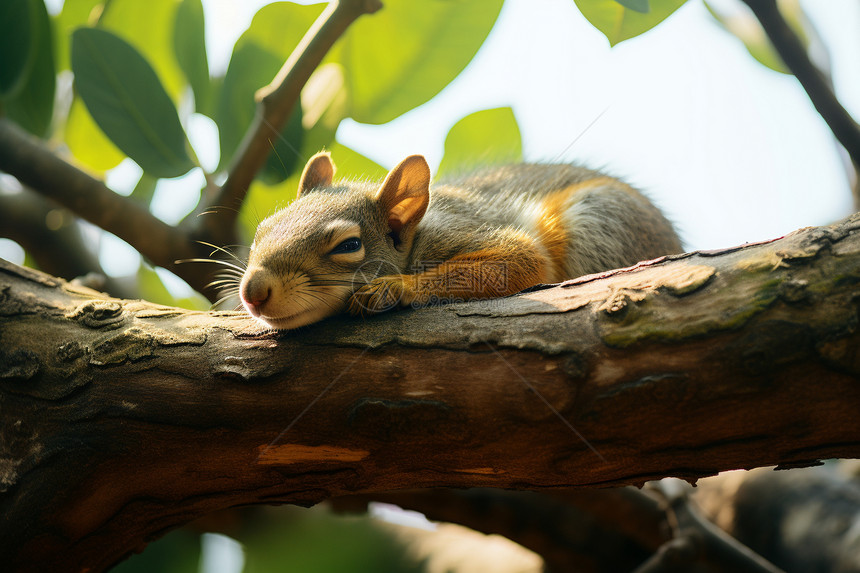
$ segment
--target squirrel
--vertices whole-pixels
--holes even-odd
[[[272,329],[294,329],[342,312],[365,316],[397,307],[421,306],[440,301],[462,301],[511,295],[538,283],[553,283],[683,251],[673,226],[649,200],[629,185],[596,171],[565,164],[517,164],[491,167],[431,185],[430,169],[423,155],[411,155],[391,170],[381,184],[355,181],[333,183],[335,166],[329,154],[323,151],[310,158],[301,175],[297,200],[259,223],[238,292],[248,313]]]

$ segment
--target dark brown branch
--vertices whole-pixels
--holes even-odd
[[[68,210],[33,192],[26,189],[19,193],[13,194],[0,194],[0,233],[21,245],[43,271],[70,280],[94,273],[103,277],[98,290],[104,290],[115,296],[127,298],[138,298],[139,294],[106,275],[100,265],[96,254],[91,252],[81,235],[77,220]],[[52,212],[64,219],[58,228],[48,228],[47,221]]]
[[[731,498],[722,497],[720,506],[732,505],[732,514],[729,529],[733,536],[774,563],[791,572],[826,571],[840,571],[846,573],[857,573],[860,569],[856,531],[857,518],[860,514],[860,483],[835,469],[833,463],[818,467],[794,469],[790,471],[755,470],[744,474]]]
[[[169,225],[156,218],[145,208],[132,200],[117,194],[108,188],[101,182],[61,159],[8,119],[0,119],[0,169],[16,177],[19,181],[69,209],[79,216],[132,244],[146,257],[161,266],[170,267],[176,257],[176,245],[186,243],[186,237]],[[193,251],[186,249],[186,256],[193,256]]]
[[[217,237],[217,226],[234,226],[238,211],[254,177],[265,162],[271,149],[271,140],[280,136],[280,132],[291,112],[299,100],[302,88],[333,45],[360,15],[373,13],[382,7],[381,0],[333,0],[308,31],[270,84],[258,92],[258,111],[253,122],[236,152],[228,177],[221,189],[213,206],[226,208],[219,211],[220,216],[200,219],[202,224],[212,228],[206,234]]]
[[[15,176],[20,182],[42,195],[67,208],[78,216],[125,240],[154,264],[171,270],[200,292],[207,293],[206,285],[210,282],[213,269],[191,264],[177,265],[175,260],[207,256],[208,251],[189,237],[186,233],[163,222],[154,216],[143,206],[128,198],[118,195],[98,180],[58,157],[37,140],[8,119],[0,118],[0,170]]]
[[[855,167],[860,166],[860,127],[838,100],[835,95],[825,76],[811,61],[802,43],[780,13],[775,0],[744,0],[758,19],[775,49],[784,62],[800,82],[816,109],[828,125],[836,138],[849,154]]]

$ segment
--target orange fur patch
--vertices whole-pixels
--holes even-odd
[[[565,265],[569,246],[569,237],[562,218],[564,211],[568,206],[571,196],[584,190],[609,184],[618,184],[617,180],[609,177],[599,177],[572,185],[552,193],[544,198],[541,205],[541,214],[537,223],[540,240],[547,252],[550,259],[554,275],[548,279],[553,282],[563,280],[570,277],[565,276]]]

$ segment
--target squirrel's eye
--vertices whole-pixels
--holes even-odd
[[[356,237],[352,237],[354,238],[349,238],[343,241],[333,248],[330,252],[330,254],[339,254],[352,253],[357,251],[361,249],[362,244],[360,239]]]

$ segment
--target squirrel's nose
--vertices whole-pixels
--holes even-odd
[[[240,295],[244,303],[249,307],[257,309],[263,305],[271,297],[271,288],[262,272],[253,273],[246,273],[241,285]]]

